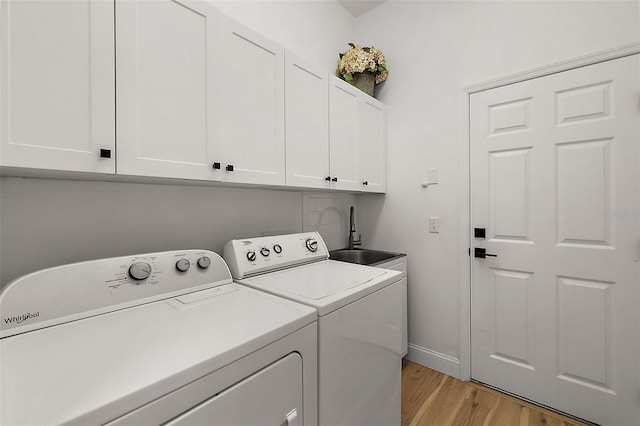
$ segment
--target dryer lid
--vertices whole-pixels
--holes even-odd
[[[0,344],[0,385],[3,391],[0,401],[0,424],[12,425],[61,424],[104,424],[253,353],[316,321],[316,312],[312,308],[235,284],[231,283],[170,299],[158,301],[1,339]],[[208,389],[213,393],[223,389]]]

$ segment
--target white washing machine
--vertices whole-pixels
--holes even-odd
[[[156,424],[265,425],[315,425],[317,421],[317,331],[315,309],[233,283],[228,268],[220,256],[206,250],[186,250],[115,258],[78,263],[40,271],[15,280],[0,292],[0,425],[85,424],[113,424],[152,425]]]
[[[319,233],[301,233],[230,241],[225,245],[224,256],[236,282],[313,307],[318,314],[318,350],[319,422],[320,426],[361,425],[399,425],[401,421],[402,309],[402,286],[400,272],[328,260],[328,251]]]

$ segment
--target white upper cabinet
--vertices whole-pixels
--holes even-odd
[[[145,2],[121,1],[116,4],[117,36],[117,96],[118,174],[165,177],[270,185],[284,185],[284,52],[283,48],[236,23],[205,2],[197,1],[160,0]]]
[[[380,102],[368,96],[359,103],[358,119],[360,132],[359,139],[358,155],[359,161],[359,176],[362,191],[369,192],[386,192],[386,107]]]
[[[332,179],[337,178],[334,188],[340,189],[369,192],[385,192],[386,146],[386,107],[380,102],[362,92],[353,86],[336,77],[330,77],[330,151]]]
[[[287,185],[311,188],[329,188],[339,190],[377,192],[385,192],[385,106],[344,81],[310,65],[294,54],[287,52],[285,86]]]
[[[336,189],[359,191],[360,187],[358,176],[359,167],[358,154],[359,126],[358,115],[360,98],[363,94],[360,90],[340,79],[332,76],[330,80],[330,90],[329,94],[330,104],[330,156],[332,187]]]
[[[311,66],[292,53],[287,50],[286,55],[285,75],[286,151],[286,185],[291,186],[297,186],[311,188],[330,188],[329,152],[329,108],[328,73],[321,69]]]
[[[72,1],[0,1],[0,165],[22,169],[44,169],[112,174],[115,170],[114,41],[114,27],[113,2],[76,0]]]
[[[212,168],[215,123],[212,112],[217,99],[212,84],[219,76],[216,70],[224,65],[216,58],[212,49],[222,16],[218,11],[202,2],[161,1],[117,1],[116,6],[116,33],[118,173],[128,175],[210,180],[220,180],[222,172]]]
[[[280,46],[220,13],[210,2],[199,0],[157,0],[149,1],[65,0],[31,1],[0,1],[0,166],[5,174],[29,174],[30,169],[82,172],[276,186],[380,192],[385,191],[385,106],[320,68],[310,65]]]
[[[284,48],[226,17],[220,21],[213,50],[215,70],[215,78],[209,82],[214,91],[214,102],[209,110],[213,123],[212,131],[216,154],[213,161],[222,163],[223,181],[271,185],[285,185],[284,98]]]

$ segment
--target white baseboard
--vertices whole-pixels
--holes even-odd
[[[456,358],[425,348],[409,343],[408,348],[408,353],[405,358],[410,361],[411,361],[453,377],[460,379],[460,360]]]

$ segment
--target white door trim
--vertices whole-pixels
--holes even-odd
[[[471,324],[470,320],[471,300],[471,259],[469,250],[471,246],[470,232],[471,228],[470,191],[470,114],[469,110],[471,94],[503,86],[578,68],[624,57],[640,53],[640,41],[629,44],[541,67],[481,83],[470,85],[462,88],[463,108],[464,137],[461,141],[459,149],[459,163],[460,177],[459,200],[461,200],[460,232],[459,251],[460,255],[459,264],[460,314],[460,366],[459,379],[467,381],[471,379]]]
[[[549,65],[518,73],[481,83],[463,87],[465,93],[470,94],[540,77],[611,60],[617,59],[635,54],[640,53],[640,42],[636,42],[614,48],[575,58],[559,62]]]

